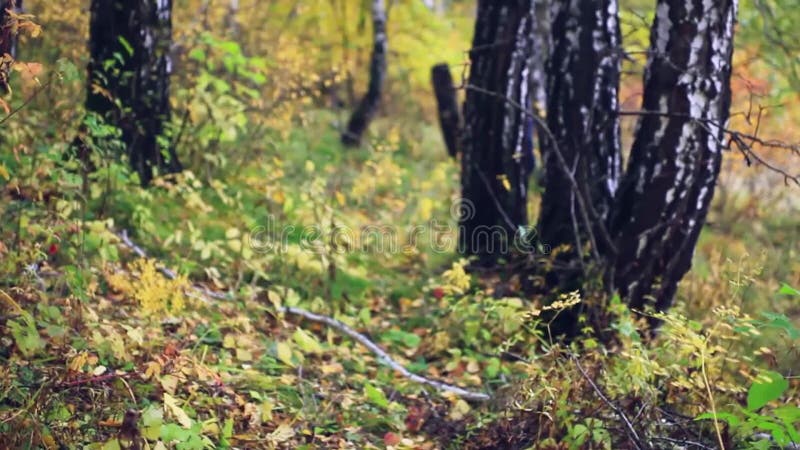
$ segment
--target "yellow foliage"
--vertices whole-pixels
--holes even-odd
[[[167,312],[172,313],[177,313],[184,309],[186,302],[185,290],[190,286],[188,279],[180,275],[173,280],[166,277],[157,269],[155,260],[149,259],[140,259],[133,262],[130,267],[133,273],[138,275],[138,279],[133,279],[126,273],[120,272],[106,275],[106,279],[109,285],[115,290],[123,293],[134,298],[139,302],[144,313],[150,315]]]
[[[470,288],[471,282],[471,278],[466,272],[464,268],[468,261],[462,259],[462,260],[453,263],[452,268],[444,272],[442,276],[443,284],[442,289],[448,294],[463,294]]]

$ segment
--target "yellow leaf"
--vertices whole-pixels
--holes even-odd
[[[188,416],[184,410],[178,405],[176,398],[167,393],[163,393],[164,404],[166,408],[175,418],[180,425],[187,429],[191,427],[193,423],[192,419]]]
[[[286,198],[285,194],[282,190],[278,190],[278,191],[273,192],[271,196],[273,201],[277,203],[282,205],[286,200]]]
[[[236,346],[236,337],[232,334],[226,334],[223,339],[223,348],[230,349],[235,348]]]
[[[320,368],[323,375],[326,375],[340,373],[343,371],[343,366],[339,363],[331,363],[329,364],[323,364]]]
[[[288,342],[278,342],[276,345],[276,355],[279,360],[288,366],[295,367],[295,365],[292,359],[292,351],[291,347]]]
[[[267,436],[267,439],[273,444],[278,444],[287,441],[292,438],[295,434],[295,432],[290,425],[284,423],[279,425],[274,431]]]
[[[434,209],[434,203],[431,199],[426,197],[420,200],[419,204],[418,209],[419,218],[423,221],[427,221],[432,217],[432,213]]]
[[[497,179],[502,182],[503,187],[508,191],[512,190],[511,189],[511,185],[509,180],[508,179],[507,175],[503,174],[497,176]]]
[[[470,410],[470,407],[468,403],[462,399],[459,399],[451,408],[448,416],[450,420],[457,421],[463,419]]]
[[[340,206],[344,206],[346,200],[344,194],[343,195],[340,191],[336,191],[335,193],[336,199]]]
[[[161,366],[158,362],[152,361],[146,364],[145,372],[143,378],[146,380],[151,378],[151,377],[160,375],[161,371]]]
[[[238,239],[228,240],[228,245],[230,249],[236,253],[240,253],[242,249],[242,244],[241,240]]]
[[[262,422],[267,422],[271,421],[273,416],[272,414],[274,407],[272,402],[268,400],[265,400],[261,403],[260,408],[261,418]]]
[[[161,378],[160,382],[164,390],[169,393],[174,393],[176,390],[178,382],[178,378],[172,375],[166,375]]]
[[[10,175],[6,167],[2,164],[0,164],[0,177],[4,178],[4,179],[8,180],[10,179]]]
[[[253,356],[251,352],[247,349],[237,348],[236,351],[236,358],[240,361],[245,362],[249,362],[253,360]]]
[[[315,353],[313,354],[321,353],[323,350],[319,342],[316,337],[310,334],[299,328],[293,334],[294,340],[302,351],[306,353]]]
[[[269,290],[267,294],[269,300],[276,309],[280,309],[282,307],[282,303],[281,298],[279,294],[272,290]]]

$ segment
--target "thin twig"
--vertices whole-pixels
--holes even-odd
[[[585,379],[593,389],[601,400],[607,405],[618,415],[625,425],[628,430],[628,435],[635,447],[640,450],[646,448],[642,443],[633,425],[624,412],[609,399],[606,396],[591,378],[574,355],[569,355]]]
[[[724,135],[728,135],[731,141],[747,159],[751,158],[769,170],[783,176],[786,183],[792,182],[800,186],[800,175],[791,173],[772,164],[760,156],[755,150],[755,144],[767,148],[774,148],[786,150],[800,157],[800,144],[783,142],[773,139],[765,139],[758,136],[761,113],[759,114],[755,132],[751,134],[730,129],[713,119],[709,119],[694,117],[688,114],[647,110],[620,110],[616,112],[620,116],[654,116],[670,118],[680,118],[697,123],[713,126],[720,130]]]
[[[650,438],[653,440],[659,440],[676,444],[684,446],[695,446],[702,449],[713,450],[713,448],[698,442],[689,440],[677,439],[666,437],[662,437],[654,436]]]
[[[20,105],[9,112],[10,113],[0,120],[0,125],[2,125],[21,110],[32,102],[38,95],[49,87],[53,81],[52,76],[47,82],[39,87]]]
[[[595,229],[599,230],[603,239],[604,243],[611,253],[616,254],[616,247],[605,225],[602,220],[591,221],[589,213],[593,210],[580,187],[565,158],[559,147],[557,139],[543,119],[538,115],[518,102],[499,93],[470,84],[464,83],[462,88],[494,97],[507,103],[535,121],[538,128],[545,132],[547,138],[552,145],[552,149],[567,179],[576,195],[581,216],[596,260],[600,261],[600,257],[597,244],[597,240],[594,234]]]

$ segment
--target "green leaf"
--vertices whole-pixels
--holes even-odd
[[[762,312],[761,315],[768,321],[764,322],[755,322],[762,327],[777,328],[786,332],[790,339],[795,340],[800,339],[800,331],[786,315],[782,314],[766,312]]]
[[[199,62],[202,62],[206,60],[206,55],[203,49],[201,48],[194,48],[189,52],[188,57]]]
[[[65,58],[59,58],[56,63],[56,67],[58,72],[61,76],[63,80],[69,82],[74,81],[79,79],[79,72],[77,68],[73,62]]]
[[[130,43],[123,37],[121,36],[117,38],[120,44],[121,44],[128,54],[130,56],[134,55],[134,50]]]
[[[800,296],[800,290],[798,290],[792,287],[785,283],[784,282],[778,292],[781,294],[796,296]]]
[[[794,406],[783,406],[774,409],[773,413],[775,416],[788,423],[800,422],[800,407]]]
[[[698,415],[694,420],[714,420],[715,416],[717,420],[720,420],[726,422],[733,427],[737,426],[741,423],[741,419],[737,416],[733,414],[721,412],[716,414],[716,416],[711,412]]]
[[[232,418],[227,418],[224,423],[220,438],[219,444],[219,448],[226,449],[231,447],[230,439],[233,434],[233,427],[234,423]]]
[[[119,442],[118,439],[114,438],[107,441],[107,442],[102,445],[101,450],[121,450],[121,447]]]
[[[789,385],[788,381],[779,373],[770,371],[759,378],[751,387],[748,393],[747,400],[747,410],[754,411],[759,409],[771,401],[778,399],[782,395]]]
[[[142,436],[149,440],[156,440],[160,436],[163,423],[163,409],[151,405],[144,410],[142,414]]]
[[[499,358],[494,357],[489,359],[487,365],[485,369],[485,373],[488,378],[495,378],[499,372],[501,367],[501,363]]]
[[[45,342],[40,338],[36,324],[32,315],[26,311],[21,311],[20,320],[9,320],[7,323],[18,349],[24,356],[28,357],[32,356],[38,351],[45,347]]]
[[[186,429],[177,424],[169,423],[161,426],[161,440],[168,442],[175,441],[182,442],[187,441],[193,433],[191,429]]]
[[[393,343],[401,344],[409,348],[414,348],[418,347],[421,342],[421,339],[418,335],[400,330],[390,330],[382,334],[382,338],[385,340],[389,340]]]
[[[376,388],[370,384],[367,384],[364,386],[365,394],[369,402],[384,409],[388,408],[389,402],[382,390]]]
[[[230,55],[241,55],[241,48],[237,42],[233,41],[223,41],[225,42],[220,42],[218,46],[220,50]]]

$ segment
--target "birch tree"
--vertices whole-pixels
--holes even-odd
[[[644,79],[643,112],[638,124],[626,173],[622,181],[611,225],[616,243],[616,255],[608,267],[615,286],[634,308],[641,309],[651,302],[661,312],[670,306],[679,281],[690,268],[695,245],[706,219],[719,173],[731,100],[730,82],[737,0],[658,0]]]
[[[520,229],[528,224],[527,212],[528,180],[534,164],[532,151],[533,123],[525,111],[533,106],[533,95],[530,78],[534,64],[534,25],[532,0],[480,0],[478,6],[474,37],[470,54],[470,69],[464,109],[463,152],[461,163],[462,196],[463,200],[460,221],[459,248],[467,254],[478,255],[489,263],[509,250]]]
[[[368,87],[367,91],[352,114],[341,137],[342,143],[348,146],[355,146],[360,144],[363,135],[378,111],[384,83],[387,75],[387,63],[388,43],[386,27],[386,12],[384,0],[373,0],[372,5],[373,45],[371,57]]]
[[[526,222],[527,175],[530,168],[524,164],[528,116],[539,124],[544,177],[544,190],[537,230],[540,242],[558,250],[557,264],[529,269],[527,275],[544,275],[546,289],[558,291],[581,288],[593,279],[601,280],[608,293],[619,292],[635,311],[664,311],[671,305],[680,280],[690,268],[694,249],[706,219],[720,169],[722,154],[731,133],[727,128],[731,99],[730,77],[738,0],[656,0],[656,14],[652,26],[643,86],[643,101],[627,165],[623,165],[618,96],[622,52],[617,0],[567,0],[551,3],[549,43],[536,32],[535,3],[507,1],[479,1],[464,115],[462,170],[462,195],[471,209],[462,220],[461,246],[465,254],[484,255],[487,249],[470,241],[482,227],[501,227],[507,238]],[[545,91],[546,119],[530,107],[532,99],[531,58],[542,48],[550,48]],[[575,332],[577,314],[566,314],[559,324],[560,332]]]

